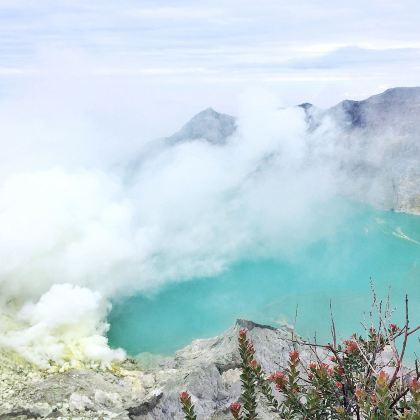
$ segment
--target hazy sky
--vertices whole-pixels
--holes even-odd
[[[361,98],[393,86],[420,85],[420,3],[416,0],[355,0],[351,1],[317,0],[286,1],[282,0],[194,0],[157,0],[151,1],[117,0],[0,0],[0,94],[25,79],[54,78],[64,74],[73,79],[84,77],[105,81],[110,89],[123,86],[151,100],[153,107],[160,107],[183,118],[204,107],[212,106],[223,111],[234,112],[239,94],[249,87],[263,87],[278,93],[286,104],[310,101],[322,106],[330,105],[344,98]]]
[[[0,344],[10,346],[37,363],[84,357],[109,360],[103,324],[107,305],[96,292],[107,298],[153,290],[164,284],[182,279],[213,276],[239,261],[279,258],[298,265],[306,248],[319,242],[331,248],[348,222],[346,208],[334,204],[337,192],[358,191],[360,186],[336,168],[351,167],[361,148],[342,147],[328,123],[320,136],[308,138],[302,109],[280,107],[308,101],[326,107],[346,98],[363,98],[392,86],[420,85],[420,0],[294,0],[0,0],[0,317],[7,301],[7,312],[20,320],[0,323]],[[171,134],[196,113],[209,106],[239,116],[237,133],[225,147],[215,147],[206,142],[185,142],[174,147],[153,146],[148,140]],[[372,147],[366,161],[382,167],[383,149]],[[379,175],[367,192],[363,178],[363,196],[369,196],[382,179]],[[19,303],[26,303],[18,314]]]

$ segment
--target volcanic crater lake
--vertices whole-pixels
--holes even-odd
[[[353,212],[338,229],[334,237],[313,242],[293,260],[282,257],[266,259],[244,258],[219,275],[170,283],[151,295],[137,295],[115,300],[109,317],[110,327],[108,335],[112,347],[122,347],[131,355],[146,352],[161,354],[170,354],[189,343],[192,339],[209,337],[219,334],[232,325],[238,317],[276,326],[294,323],[297,308],[296,331],[303,336],[313,339],[315,332],[318,340],[330,341],[330,321],[329,304],[331,300],[339,338],[344,338],[353,332],[362,330],[360,323],[367,319],[372,300],[371,282],[380,298],[385,298],[390,293],[392,306],[396,308],[394,319],[397,323],[403,323],[405,293],[409,296],[411,326],[417,325],[420,321],[420,216],[376,210],[365,206],[354,206]]]

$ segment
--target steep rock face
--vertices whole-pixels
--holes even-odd
[[[343,101],[326,111],[326,114],[334,118],[347,129],[354,130],[360,128],[366,129],[370,131],[378,131],[391,130],[397,134],[402,135],[409,135],[420,138],[420,87],[414,87],[412,88],[395,88],[389,89],[382,93],[361,101],[355,101],[347,100]]]
[[[334,122],[337,131],[329,141],[334,141],[340,145],[339,151],[344,151],[345,158],[341,162],[342,168],[355,182],[359,181],[359,192],[364,191],[365,195],[359,198],[376,205],[389,209],[420,214],[420,88],[393,88],[362,101],[344,101],[324,112],[317,122],[319,128],[327,118]]]
[[[336,167],[342,193],[378,207],[411,213],[420,215],[420,87],[411,88],[394,88],[361,101],[346,100],[324,111],[309,103],[298,105],[305,111],[309,140],[315,145],[323,144],[321,154],[328,150],[326,163],[331,164]],[[166,144],[174,145],[182,142],[202,139],[216,145],[224,145],[236,129],[235,118],[225,114],[220,114],[209,108],[196,115],[178,132],[165,140]]]
[[[229,115],[216,112],[211,108],[202,111],[196,115],[176,133],[165,140],[169,143],[173,144],[186,141],[201,139],[207,140],[210,143],[219,145],[226,143],[227,138],[235,132],[236,128],[235,118]]]
[[[0,406],[0,419],[65,418],[97,418],[165,420],[172,419],[184,419],[179,404],[179,392],[188,389],[194,402],[199,419],[230,419],[229,404],[240,396],[240,357],[237,348],[237,340],[239,329],[243,327],[247,328],[256,350],[256,357],[268,373],[278,370],[287,365],[288,353],[294,348],[291,342],[292,332],[287,328],[277,329],[248,321],[238,320],[236,324],[223,335],[210,339],[196,340],[170,358],[163,359],[141,369],[135,363],[126,362],[118,372],[97,372],[90,370],[75,370],[52,375],[31,371],[29,366],[10,362],[11,358],[4,355],[1,359]],[[263,407],[260,415],[260,419],[271,419],[270,413]],[[304,349],[301,358],[310,357]]]
[[[324,111],[309,103],[299,105],[305,112],[305,117],[308,129],[308,143],[312,148],[310,152],[314,158],[334,168],[339,188],[343,194],[384,209],[420,214],[420,86],[411,88],[394,88],[361,101],[346,100]],[[235,118],[225,114],[221,114],[209,108],[196,115],[176,133],[169,137],[150,143],[130,166],[130,173],[134,174],[144,161],[160,153],[168,146],[175,146],[184,142],[203,140],[217,146],[224,146],[235,132],[237,127]]]
[[[363,129],[370,133],[379,132],[391,132],[398,136],[412,137],[419,149],[420,129],[420,87],[396,87],[361,101],[345,100],[326,110],[322,110],[309,103],[305,103],[298,105],[305,110],[308,123],[313,129],[319,126],[326,117],[331,118],[341,130],[348,132]],[[166,139],[170,143],[202,139],[214,144],[224,144],[227,140],[236,130],[236,119],[229,115],[216,112],[211,107],[197,114],[176,133]]]

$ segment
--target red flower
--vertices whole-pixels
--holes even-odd
[[[299,360],[299,352],[297,351],[293,351],[289,353],[290,360],[292,364],[296,364]]]
[[[335,356],[331,356],[330,358],[329,356],[329,360],[332,362],[336,362],[337,360]]]
[[[418,392],[420,389],[420,384],[417,378],[412,378],[409,383],[409,387],[411,392]]]
[[[311,370],[315,370],[317,368],[317,364],[315,362],[311,362],[310,364],[309,362],[308,368]]]
[[[236,402],[232,402],[230,406],[230,410],[232,415],[235,419],[239,418],[240,411],[241,409],[241,405],[239,402],[235,401]]]
[[[393,334],[399,330],[398,326],[396,324],[392,323],[390,323],[389,326],[389,328],[392,334]]]
[[[344,375],[345,371],[343,367],[341,366],[336,366],[336,373],[340,375]]]
[[[239,336],[240,338],[244,339],[246,338],[247,330],[245,328],[241,328],[239,332]]]
[[[249,367],[252,369],[256,369],[258,365],[256,360],[254,359],[249,362]]]
[[[179,397],[180,397],[181,402],[184,403],[188,402],[190,398],[190,394],[189,396],[188,392],[184,391],[182,392],[181,392]]]
[[[358,351],[358,346],[356,341],[352,340],[345,340],[344,343],[346,345],[345,352],[347,353],[351,353],[357,351]]]
[[[334,373],[334,369],[329,366],[328,364],[324,363],[320,363],[317,370],[316,369],[316,374],[321,377],[326,377],[333,374]]]
[[[343,384],[342,383],[337,381],[335,384],[336,388],[340,390],[343,388]]]
[[[287,384],[288,380],[286,376],[283,372],[276,372],[270,376],[270,380],[275,383],[277,390],[282,390],[285,386]]]
[[[386,385],[388,380],[388,376],[383,370],[381,371],[380,371],[376,379],[377,383],[377,385],[381,387]]]
[[[359,400],[363,397],[364,393],[362,389],[358,388],[356,388],[355,393],[354,393],[357,399]]]

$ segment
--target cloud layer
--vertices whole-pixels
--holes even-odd
[[[217,274],[242,258],[292,257],[313,241],[330,234],[319,230],[317,221],[320,214],[329,215],[332,230],[337,213],[331,204],[337,188],[331,169],[322,162],[308,160],[309,147],[304,113],[301,108],[281,108],[276,97],[264,91],[251,91],[242,97],[237,131],[224,147],[199,140],[172,145],[160,144],[153,154],[141,153],[144,141],[126,144],[123,136],[103,136],[103,116],[97,119],[81,111],[90,104],[72,97],[57,108],[53,106],[61,96],[62,90],[39,97],[36,88],[3,101],[3,129],[10,140],[3,142],[2,173],[0,184],[0,280],[3,344],[13,347],[26,357],[44,367],[51,361],[57,365],[93,362],[107,364],[123,355],[109,350],[104,337],[109,298],[117,296],[152,292],[166,283]],[[112,131],[116,129],[112,119],[106,125]],[[137,170],[132,171],[134,160]]]
[[[350,6],[328,1],[304,1],[298,6],[273,0],[216,2],[168,1],[77,2],[66,0],[55,1],[3,0],[0,5],[0,125],[2,129],[0,165],[0,294],[2,341],[44,367],[49,359],[59,365],[92,360],[106,364],[123,354],[110,352],[104,337],[109,298],[130,293],[148,293],[164,284],[217,273],[244,256],[292,258],[309,241],[331,234],[319,231],[318,216],[331,219],[331,231],[339,213],[331,203],[339,189],[335,163],[322,157],[335,155],[324,142],[309,144],[302,109],[281,107],[307,101],[323,105],[346,97],[367,96],[390,85],[419,84],[418,4],[412,0],[403,4],[388,1],[354,2]],[[238,131],[223,148],[202,141],[190,142],[145,153],[149,139],[169,135],[193,114],[209,106],[238,115]],[[134,161],[138,162],[136,173],[128,171]],[[80,317],[70,318],[72,306]]]
[[[264,85],[281,93],[290,105],[307,100],[323,105],[331,104],[349,95],[357,99],[392,86],[420,84],[419,73],[419,32],[417,18],[420,6],[414,0],[401,3],[378,0],[368,2],[358,1],[348,4],[325,0],[315,2],[306,0],[296,5],[289,2],[268,0],[257,2],[235,0],[194,2],[189,0],[174,3],[170,0],[146,1],[137,2],[126,0],[116,3],[109,1],[92,1],[87,4],[65,0],[54,2],[43,0],[35,3],[26,0],[16,2],[2,1],[0,7],[0,88],[8,89],[8,80],[24,76],[30,77],[44,70],[39,67],[38,55],[53,52],[57,61],[62,50],[75,50],[87,55],[95,65],[84,68],[83,73],[110,78],[147,78],[149,83],[162,83],[179,92],[191,91],[191,100],[199,107],[211,106],[233,112],[232,91],[235,97],[249,84]],[[193,95],[194,90],[200,90],[199,95]]]

